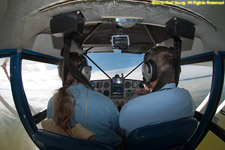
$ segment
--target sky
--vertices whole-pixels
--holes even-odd
[[[94,60],[93,61],[99,65],[105,72],[118,69],[127,68],[136,66],[143,61],[144,55],[145,54],[129,54],[111,53],[91,53],[87,55]],[[93,71],[99,70],[95,67],[93,67]],[[90,61],[89,64],[92,64]]]
[[[125,76],[131,71],[139,64],[143,61],[144,54],[122,54],[122,55],[119,53],[91,53],[87,55],[102,69],[112,78],[113,77],[117,74]],[[92,62],[88,60],[88,64],[92,66],[92,71],[91,80],[104,79],[108,79],[108,77],[97,68]],[[130,79],[137,79],[142,80],[141,67],[139,67],[131,74],[126,78]]]

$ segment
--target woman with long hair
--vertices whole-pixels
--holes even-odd
[[[117,109],[109,98],[100,93],[91,90],[86,87],[77,79],[72,76],[70,72],[68,72],[64,81],[64,86],[57,90],[53,97],[49,100],[48,104],[47,113],[47,119],[53,119],[56,124],[60,127],[70,136],[72,135],[72,128],[78,123],[85,127],[96,135],[96,140],[101,142],[113,145],[117,145],[121,143],[121,139],[116,133],[119,129],[119,125],[118,121],[119,117],[119,113]],[[70,59],[74,66],[79,70],[79,66],[87,65],[87,61],[84,56],[82,56],[77,53],[70,53]],[[63,72],[63,60],[61,60],[59,64],[58,71],[60,77],[62,80]]]

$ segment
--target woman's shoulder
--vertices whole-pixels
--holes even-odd
[[[54,99],[56,98],[56,94],[55,94],[49,99],[48,104],[49,105],[53,105]]]

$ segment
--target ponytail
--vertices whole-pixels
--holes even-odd
[[[67,92],[65,87],[61,87],[56,94],[56,97],[54,105],[54,120],[58,126],[60,126],[70,137],[71,135],[71,128],[72,128],[71,124],[70,119],[74,111],[74,106],[70,98],[71,96],[71,94]]]
[[[77,80],[73,78],[71,74],[69,72],[66,77],[66,81],[63,87],[62,87],[56,91],[54,98],[54,120],[58,126],[62,128],[69,136],[72,136],[72,132],[71,131],[72,127],[70,119],[71,119],[72,116],[74,119],[75,105],[75,101],[76,101],[73,95],[67,91],[67,89],[70,85],[78,83],[77,82]],[[59,75],[61,78],[62,74],[62,67],[63,61],[60,61],[59,66]],[[71,99],[72,97],[73,101]]]

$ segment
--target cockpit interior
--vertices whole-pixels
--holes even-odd
[[[117,74],[111,79],[101,80],[93,80],[91,81],[91,85],[95,91],[99,92],[110,98],[114,103],[115,104],[120,108],[131,99],[143,94],[144,86],[143,87],[143,82],[139,80],[125,79],[124,77]]]

